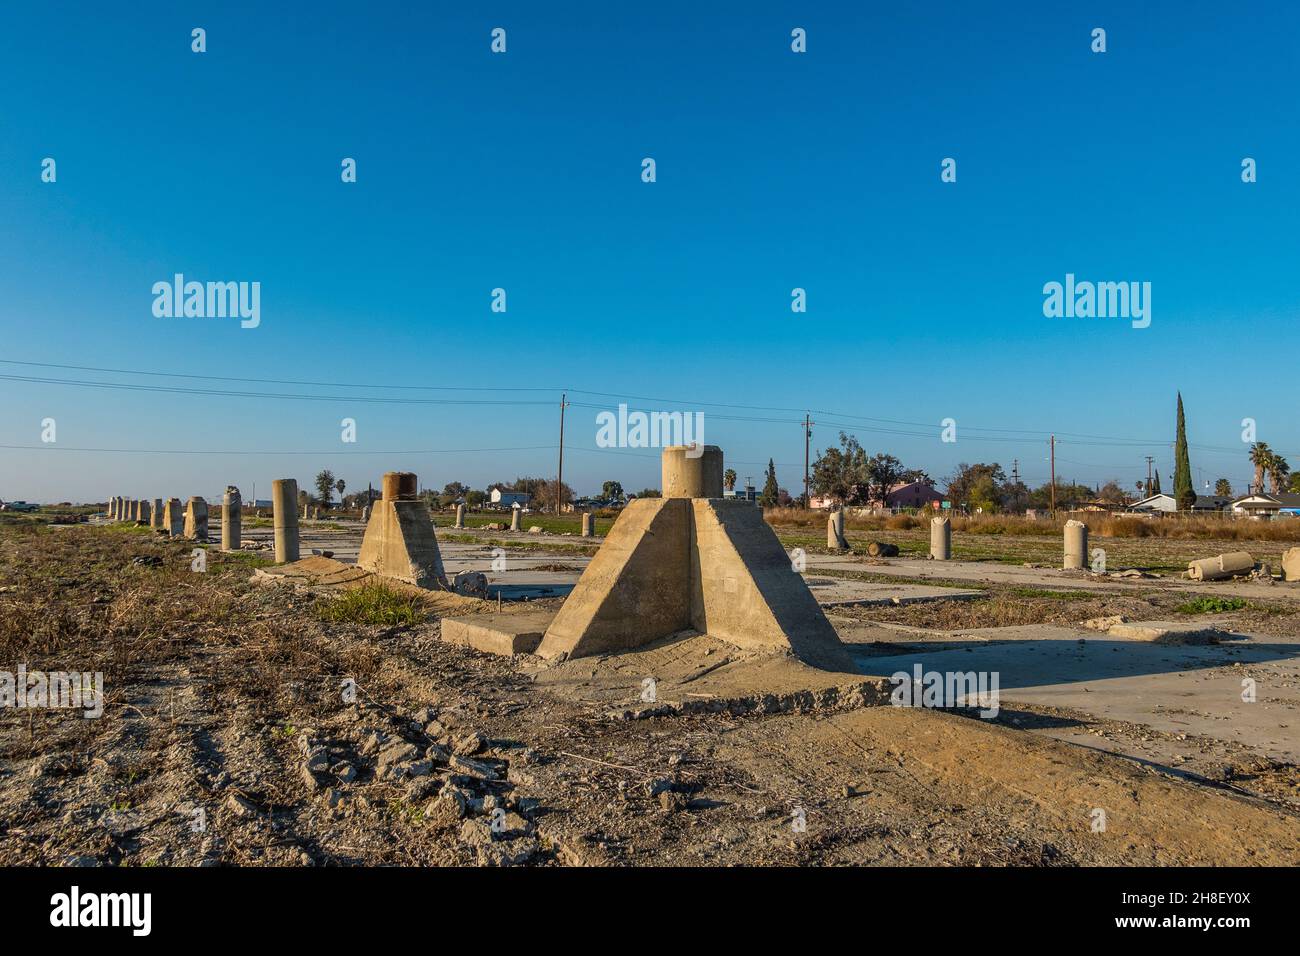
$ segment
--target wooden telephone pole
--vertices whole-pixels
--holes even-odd
[[[556,516],[560,515],[562,511],[563,483],[564,429],[564,423],[567,393],[562,393],[560,409],[559,454],[556,496]]]
[[[813,424],[808,413],[806,413],[803,425],[805,437],[805,458],[804,481],[804,504],[805,510],[809,510],[811,506],[810,495],[809,470],[809,449],[811,434],[811,425]]]
[[[1050,439],[1051,482],[1051,514],[1054,519],[1056,515],[1056,493],[1055,470],[1055,439],[1053,434]]]

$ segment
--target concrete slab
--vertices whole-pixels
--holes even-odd
[[[1289,584],[1279,585],[1254,584],[1246,580],[1210,582],[1197,582],[1176,577],[1144,578],[1102,577],[1083,571],[1067,571],[1050,568],[1034,568],[973,561],[934,561],[903,558],[872,564],[844,557],[811,554],[806,557],[809,572],[831,570],[850,571],[882,576],[967,582],[973,584],[1002,584],[1031,587],[1106,591],[1113,592],[1124,589],[1148,590],[1154,587],[1174,589],[1181,588],[1190,593],[1205,594],[1221,594],[1300,603],[1300,588]]]
[[[853,579],[822,577],[806,575],[805,580],[815,599],[824,608],[882,605],[904,605],[943,600],[970,600],[985,597],[986,591],[941,586],[859,581]]]
[[[1245,636],[1242,641],[1218,645],[1173,645],[1139,641],[1062,628],[1039,628],[1037,639],[1032,628],[980,629],[984,633],[1013,630],[1008,641],[978,640],[979,635],[967,633],[965,642],[954,640],[948,647],[922,646],[915,651],[880,655],[865,646],[850,648],[861,672],[884,677],[899,672],[911,673],[917,663],[926,671],[998,673],[1002,709],[1005,713],[1021,703],[1079,711],[1101,718],[1140,724],[1169,734],[1197,734],[1254,747],[1277,760],[1300,761],[1300,735],[1295,730],[1300,698],[1300,640]],[[1251,679],[1258,698],[1254,703],[1243,701],[1243,683]]]
[[[494,614],[444,618],[441,622],[441,638],[446,642],[470,647],[479,651],[507,656],[534,653],[554,616],[554,612],[534,612],[518,614]]]

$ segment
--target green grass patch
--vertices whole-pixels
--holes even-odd
[[[1230,598],[1210,597],[1206,596],[1189,601],[1175,608],[1177,613],[1188,615],[1218,613],[1240,610],[1247,606],[1247,601],[1240,598]]]
[[[371,584],[347,590],[334,597],[322,598],[316,605],[317,614],[323,621],[380,626],[415,625],[422,619],[423,613],[415,597],[395,591],[382,584]]]
[[[1088,600],[1096,595],[1083,591],[1065,591],[1025,587],[1015,587],[1009,589],[1006,593],[1013,596],[1027,598],[1046,598],[1064,601]]]

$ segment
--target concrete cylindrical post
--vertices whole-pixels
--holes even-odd
[[[228,486],[223,497],[221,528],[221,550],[226,551],[234,551],[240,549],[242,530],[242,499],[239,489],[234,486]]]
[[[723,498],[723,453],[719,446],[704,446],[669,446],[664,448],[661,457],[662,479],[662,495],[666,498]]]
[[[150,527],[156,529],[164,528],[163,498],[156,498],[152,501]]]
[[[512,509],[511,527],[510,530],[516,532],[520,531],[520,517],[522,509],[516,505]]]
[[[951,520],[947,517],[933,517],[931,523],[931,532],[930,555],[933,560],[951,560]]]
[[[296,479],[277,479],[272,482],[272,496],[275,560],[278,564],[299,560],[299,538],[297,505],[298,489]]]
[[[589,538],[593,536],[594,532],[594,519],[592,514],[588,513],[583,513],[581,517],[581,536],[585,538]]]
[[[1072,519],[1066,522],[1064,530],[1064,569],[1081,569],[1087,566],[1088,536],[1088,526],[1083,522]]]
[[[414,500],[418,494],[418,477],[414,473],[404,472],[390,472],[383,475],[382,484],[382,496],[384,500]]]
[[[465,506],[462,504],[457,504],[455,514],[455,523],[454,527],[458,529],[462,529],[466,526],[464,524]]]
[[[110,496],[107,505],[107,515],[109,520],[111,521],[116,519],[116,496]]]
[[[843,509],[837,509],[828,516],[827,531],[827,548],[834,550],[847,550],[848,546],[844,534],[845,519]]]

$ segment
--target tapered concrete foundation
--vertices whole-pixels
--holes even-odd
[[[184,512],[179,498],[168,498],[164,505],[164,511],[163,526],[173,538],[181,537],[184,529]]]
[[[108,501],[107,508],[107,516],[110,521],[115,521],[117,518],[117,500],[116,496],[111,496]]]
[[[465,527],[464,522],[465,509],[463,504],[457,504],[455,512],[455,520],[454,527],[457,529],[462,529]]]
[[[426,589],[448,589],[447,581],[430,513],[425,503],[417,499],[418,480],[413,473],[395,472],[383,475],[383,498],[374,504],[372,515],[366,529],[357,563],[360,568]]]
[[[295,479],[279,479],[272,482],[272,495],[275,561],[282,564],[299,560],[298,503],[298,487]]]
[[[206,500],[200,496],[193,496],[188,501],[185,512],[184,537],[195,540],[204,541],[208,538],[209,524],[209,509]]]
[[[676,449],[664,449],[664,490],[674,490],[674,497],[635,500],[625,508],[549,628],[537,652],[544,657],[578,657],[629,650],[682,631],[702,632],[748,649],[790,653],[806,663],[833,670],[852,670],[852,663],[829,622],[758,508],[745,501],[685,497],[683,490],[710,488],[721,492],[721,451],[705,456],[700,471]]]
[[[516,532],[520,531],[520,518],[522,509],[515,506],[512,510],[512,514],[510,530]]]
[[[935,560],[950,560],[952,552],[951,545],[951,521],[946,517],[934,517],[931,522],[931,534],[930,557]]]
[[[164,512],[163,514],[164,502],[162,498],[156,498],[152,501],[150,527],[156,529],[164,528]]]
[[[1087,566],[1088,537],[1088,528],[1085,523],[1075,520],[1068,520],[1064,529],[1064,569],[1080,569]]]
[[[226,551],[234,551],[239,550],[241,544],[242,526],[242,497],[238,488],[234,486],[228,486],[223,497],[221,527],[221,550]]]
[[[844,534],[844,514],[842,509],[831,513],[828,517],[827,526],[827,548],[834,550],[850,550]]]
[[[593,537],[594,531],[594,517],[589,513],[583,513],[581,517],[581,536],[585,538],[589,538]]]
[[[137,521],[146,525],[150,525],[152,510],[151,503],[147,500],[141,500],[138,502]]]

